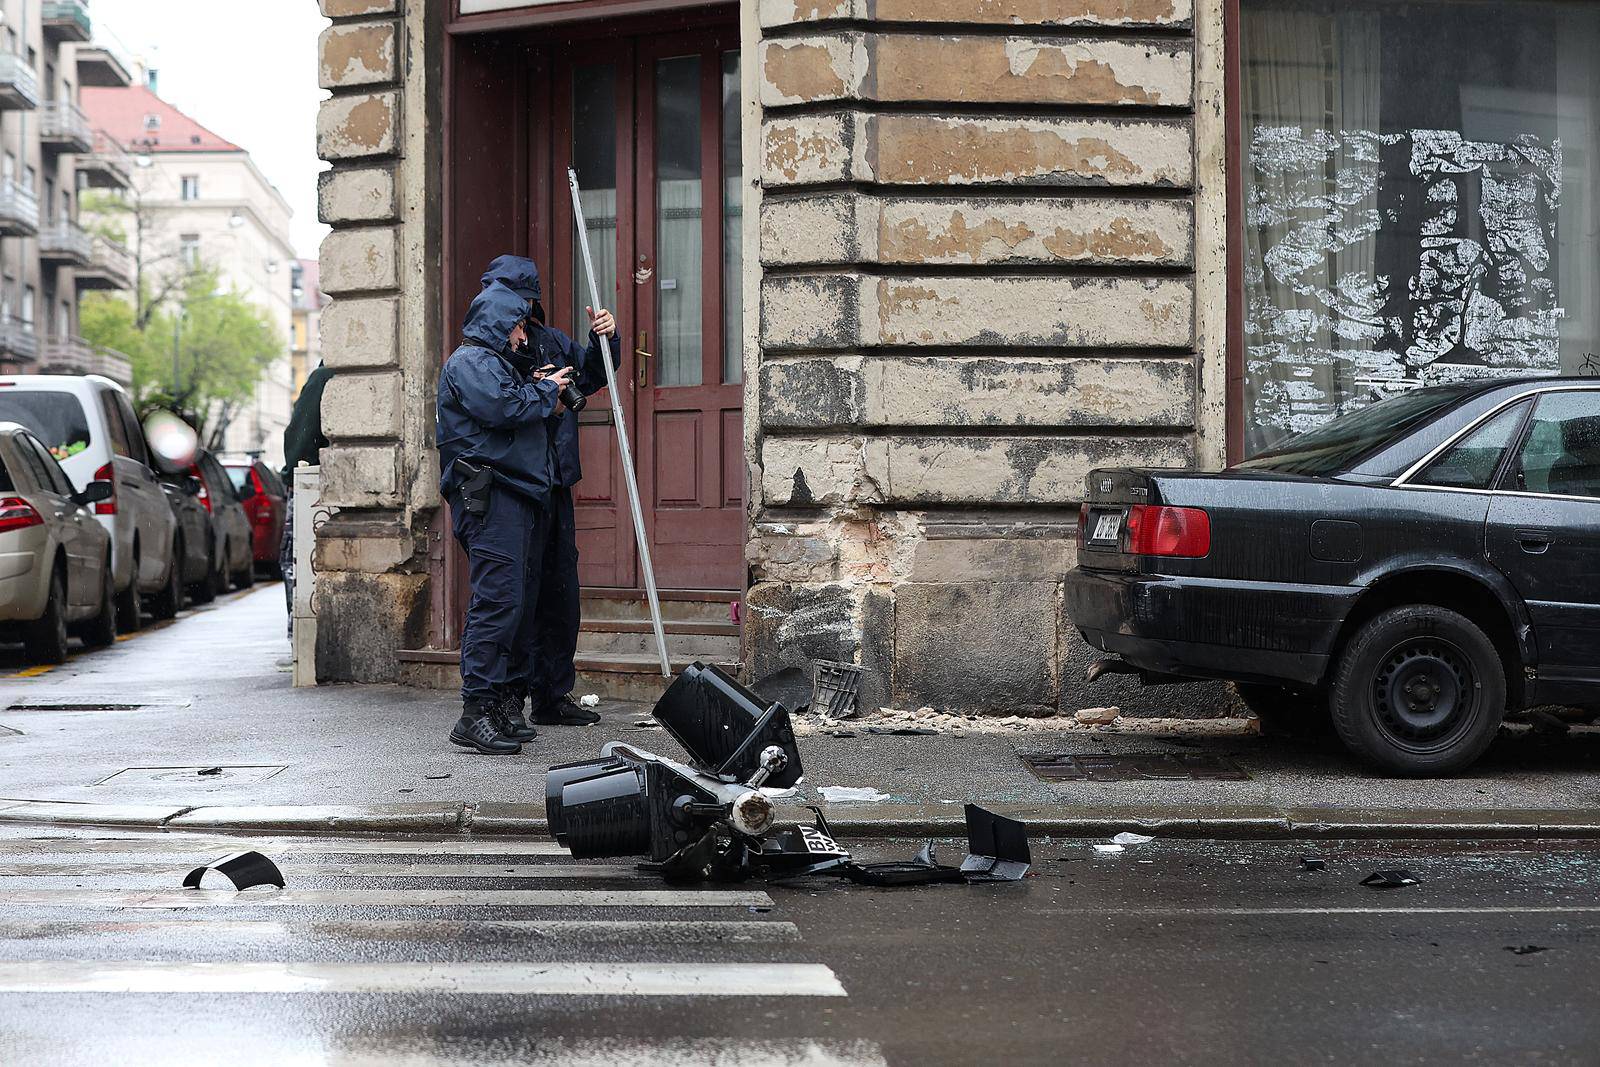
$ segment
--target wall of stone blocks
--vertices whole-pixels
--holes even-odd
[[[319,156],[333,165],[319,180],[319,218],[333,228],[320,250],[323,291],[333,298],[322,319],[323,361],[336,372],[323,397],[323,429],[331,444],[321,456],[323,502],[340,509],[318,532],[313,558],[318,572],[318,681],[396,681],[396,650],[425,643],[429,522],[436,507],[436,460],[430,444],[430,338],[438,334],[426,296],[437,289],[427,263],[437,246],[436,179],[437,128],[430,142],[429,76],[439,65],[425,50],[430,40],[427,0],[320,0],[321,12],[333,21],[319,39],[319,84],[332,94],[321,106],[316,133]]]
[[[1220,432],[1220,338],[1201,331],[1222,299],[1210,249],[1197,250],[1196,225],[1211,226],[1221,131],[1209,78],[1195,64],[1220,37],[1221,5],[1177,0],[762,0],[746,10],[747,88],[754,91],[745,131],[760,179],[745,214],[757,226],[759,311],[747,388],[752,506],[745,662],[755,681],[793,678],[819,657],[864,665],[864,702],[1037,715],[1114,702],[1137,714],[1220,708],[1215,689],[1082,685],[1091,655],[1062,611],[1061,579],[1073,563],[1077,507],[1089,469],[1108,464],[1182,465],[1215,460]]]

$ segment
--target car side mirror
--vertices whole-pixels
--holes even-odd
[[[73,494],[72,499],[78,506],[87,506],[102,501],[111,499],[114,494],[114,488],[111,482],[107,480],[92,481],[80,492]]]

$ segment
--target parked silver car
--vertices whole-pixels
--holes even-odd
[[[89,648],[109,646],[117,635],[111,537],[92,512],[95,502],[110,499],[113,490],[108,481],[95,481],[79,493],[45,446],[20,424],[0,421],[0,627],[23,640],[31,663],[58,664],[66,658],[69,629],[77,631]]]

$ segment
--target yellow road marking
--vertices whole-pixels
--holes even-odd
[[[42,675],[54,670],[57,665],[40,665],[27,668],[5,677],[12,678],[30,678]]]

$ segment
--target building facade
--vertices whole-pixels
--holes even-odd
[[[335,165],[322,184],[325,355],[341,372],[324,401],[323,501],[343,509],[318,535],[323,627],[317,667],[323,679],[447,681],[465,583],[436,492],[432,388],[483,263],[501,251],[534,255],[548,277],[546,307],[563,327],[583,320],[565,168],[575,166],[601,283],[623,328],[623,405],[677,657],[727,658],[780,691],[804,692],[813,660],[860,664],[864,703],[1045,714],[1108,702],[1143,710],[1216,706],[1216,689],[1084,689],[1090,654],[1060,606],[1087,472],[1102,464],[1219,465],[1390,392],[1460,375],[1583,369],[1594,312],[1592,255],[1583,251],[1597,103],[1588,43],[1600,20],[1592,4],[1297,0],[752,0],[727,6],[634,0],[323,0],[321,155]],[[592,403],[584,427],[586,478],[579,497],[586,613],[582,668],[618,692],[651,670],[639,632],[638,569],[606,407]],[[1423,23],[1439,26],[1454,52],[1423,43]],[[1410,33],[1411,51],[1379,46]]]
[[[131,73],[111,48],[93,42],[93,25],[88,5],[81,1],[4,0],[0,7],[0,368],[9,373],[99,373],[127,385],[132,371],[123,354],[89,345],[79,334],[78,299],[81,292],[97,289],[126,289],[132,286],[131,256],[117,242],[91,234],[79,222],[80,189],[123,186],[130,178],[129,167],[108,147],[79,105],[84,86],[127,85]]]
[[[319,288],[319,265],[317,260],[297,259],[292,269],[291,290],[293,316],[290,346],[292,383],[291,402],[297,398],[306,378],[321,363],[321,313],[328,300]]]
[[[222,452],[261,455],[274,466],[282,463],[282,432],[288,421],[294,388],[290,343],[293,323],[293,282],[297,260],[289,237],[292,212],[283,196],[263,175],[246,150],[207,129],[144,86],[86,89],[82,99],[91,123],[133,159],[133,178],[126,195],[133,201],[139,235],[138,259],[154,279],[200,263],[216,269],[223,285],[233,287],[265,313],[284,344],[282,355],[265,370],[250,402],[240,410],[225,431]]]

